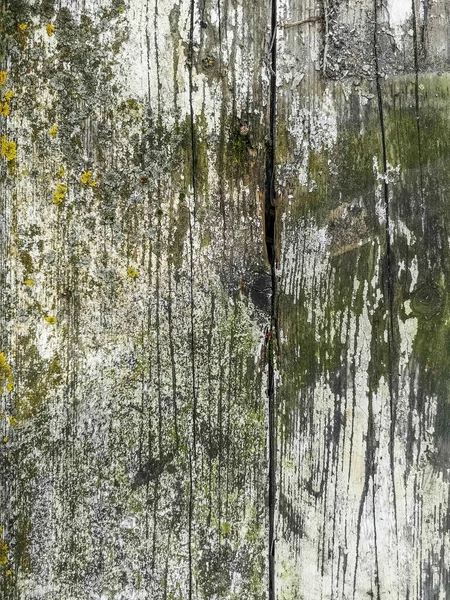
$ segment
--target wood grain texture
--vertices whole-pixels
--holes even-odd
[[[1,118],[5,143],[16,142],[17,158],[1,157],[2,229],[2,310],[1,349],[13,373],[14,389],[2,393],[1,495],[2,559],[0,578],[2,599],[91,599],[263,598],[266,588],[266,362],[262,340],[270,303],[263,243],[261,196],[264,186],[266,86],[262,78],[265,67],[267,7],[264,3],[195,2],[87,1],[2,3],[3,69],[7,73],[1,95],[11,90],[10,114]]]
[[[436,1],[261,2],[134,0],[17,0],[0,5],[0,116],[1,138],[0,177],[0,596],[6,600],[278,599],[282,600],[441,599],[449,597],[449,311],[448,166],[450,155],[448,2]]]

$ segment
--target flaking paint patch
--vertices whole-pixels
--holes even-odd
[[[306,298],[312,299],[314,291],[314,278],[324,277],[328,269],[328,256],[326,249],[329,238],[327,228],[318,228],[314,219],[302,220],[301,236],[297,237],[292,231],[288,231],[284,227],[281,237],[281,245],[284,250],[284,269],[278,271],[282,292],[292,297],[294,305],[298,300],[300,292],[304,292]],[[305,273],[298,270],[298,257],[302,252],[302,248],[307,249],[303,256]],[[313,307],[320,315],[321,307]]]
[[[405,35],[412,37],[413,33],[412,27],[412,8],[410,0],[389,0],[387,8],[389,24],[394,37],[399,47],[403,45],[403,38]],[[409,28],[405,31],[406,25]]]
[[[331,90],[328,86],[323,92],[322,96],[313,109],[304,108],[298,98],[294,97],[291,104],[287,130],[293,141],[293,157],[298,163],[298,182],[304,186],[308,185],[308,161],[310,153],[319,153],[325,150],[331,150],[336,142],[337,138],[337,117]]]

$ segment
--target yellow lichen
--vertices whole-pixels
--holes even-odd
[[[7,161],[15,160],[17,157],[17,147],[15,141],[8,141],[6,136],[1,136],[1,152],[2,156],[6,158]]]
[[[127,269],[127,277],[130,278],[135,278],[139,276],[140,272],[133,267],[129,266]]]
[[[21,31],[25,31],[27,28],[27,24],[25,23],[20,23],[19,26],[18,26]]]
[[[3,438],[3,443],[7,443],[8,442],[8,438],[9,437],[5,436]],[[1,550],[1,542],[0,544],[0,552]]]
[[[0,565],[6,565],[8,562],[8,555],[7,557],[8,551],[8,544],[2,540],[0,538]],[[3,438],[4,443],[5,442],[5,438]],[[2,532],[0,528],[0,535],[1,533]],[[7,437],[6,440],[7,442]]]
[[[56,324],[57,320],[56,316],[53,316],[49,315],[45,317],[46,322],[52,325],[55,324]]]
[[[7,101],[9,101],[14,97],[14,93],[11,91],[7,91],[4,96],[4,100]]]
[[[64,185],[57,183],[57,188],[53,195],[52,200],[53,204],[58,205],[62,203],[65,198],[65,195],[68,188]]]
[[[58,133],[58,129],[57,125],[53,125],[50,129],[49,131],[48,129],[48,134],[52,136],[52,137],[56,137],[57,131]]]
[[[92,180],[92,172],[90,171],[86,171],[81,175],[81,179],[80,180],[82,184],[87,184],[92,187],[98,186],[97,182],[93,181]]]
[[[9,419],[11,426],[14,427],[17,425],[17,420],[14,416],[10,416]]]
[[[7,77],[7,72],[5,71],[0,71],[0,85],[4,85],[5,82]]]
[[[7,361],[6,356],[4,352],[0,352],[0,394],[4,393],[4,384],[6,381],[6,387],[7,391],[12,391],[14,388],[12,370],[10,366]]]
[[[46,25],[46,31],[49,37],[50,35],[50,38],[53,34],[55,30],[55,28],[53,24],[50,23]]]
[[[59,170],[59,177],[63,177],[63,176],[65,172],[63,167],[62,166]]]
[[[35,284],[34,280],[30,279],[26,279],[24,282],[25,285],[31,287],[35,285]]]
[[[8,103],[6,102],[5,101],[2,105],[0,102],[1,111],[0,111],[3,116],[9,116],[10,112],[10,108]]]
[[[6,574],[7,576],[11,576],[12,574],[12,572],[9,568],[7,571],[6,569]]]

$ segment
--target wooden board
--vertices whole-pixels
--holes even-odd
[[[449,595],[448,480],[448,376],[449,353],[447,327],[448,267],[447,205],[448,87],[448,17],[444,3],[418,5],[398,2],[386,7],[368,2],[342,6],[326,3],[325,10],[311,13],[305,5],[281,4],[278,19],[285,22],[309,21],[278,30],[277,165],[279,258],[278,271],[279,374],[276,388],[278,466],[276,581],[278,598],[445,598]]]
[[[0,591],[5,600],[236,599],[440,599],[449,596],[449,382],[448,285],[449,37],[450,12],[445,2],[295,2],[168,2],[164,0],[15,0],[0,7],[0,125],[1,129],[0,208]]]
[[[14,2],[2,7],[2,29],[7,33],[2,63],[6,76],[1,95],[11,90],[10,115],[1,117],[5,148],[1,166],[2,230],[1,252],[2,282],[1,372],[6,378],[2,389],[1,499],[0,520],[2,535],[0,584],[2,599],[161,598],[262,597],[266,588],[266,363],[262,341],[270,304],[263,245],[261,193],[264,189],[264,144],[267,95],[262,80],[267,47],[266,6],[262,4],[93,1],[83,2]],[[10,368],[14,387],[6,390]]]

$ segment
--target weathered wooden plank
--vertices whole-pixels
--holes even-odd
[[[316,8],[304,3],[182,3],[91,0],[87,2],[18,2],[2,6],[2,90],[0,383],[2,403],[0,584],[4,598],[256,598],[445,597],[448,593],[448,476],[447,194],[448,8],[445,3],[326,3]]]
[[[266,363],[261,338],[269,313],[270,278],[264,258],[261,197],[264,185],[267,85],[264,81],[268,29],[266,3],[188,3],[89,0],[59,2],[15,2],[2,5],[2,66],[7,75],[2,87],[4,141],[1,166],[2,236],[1,334],[2,420],[0,521],[2,533],[0,584],[3,598],[161,598],[264,597],[266,588]],[[15,389],[6,389],[10,367]]]
[[[448,559],[447,384],[448,353],[446,320],[448,247],[446,197],[447,193],[448,77],[438,71],[448,68],[448,17],[445,5],[391,3],[388,10],[375,2],[327,4],[324,12],[309,13],[306,5],[280,4],[279,19],[285,23],[309,20],[303,24],[279,29],[277,124],[279,253],[277,314],[279,329],[278,381],[276,395],[278,410],[278,480],[277,586],[279,598],[444,598],[449,594]]]

